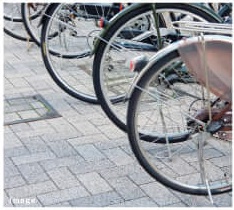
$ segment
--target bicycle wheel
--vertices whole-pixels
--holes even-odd
[[[43,60],[48,71],[54,80],[65,92],[74,97],[81,100],[92,103],[98,103],[94,91],[92,80],[92,62],[93,58],[90,56],[93,48],[93,44],[95,37],[99,34],[100,29],[97,25],[97,21],[103,16],[108,16],[112,9],[111,4],[90,4],[74,3],[72,4],[53,4],[43,25],[41,39]]]
[[[26,30],[30,37],[32,41],[33,41],[39,46],[40,46],[41,32],[42,24],[40,23],[43,13],[47,7],[48,4],[44,3],[30,3],[32,4],[26,3],[22,3],[21,6],[22,20]]]
[[[155,56],[147,69],[137,83],[129,101],[128,112],[128,135],[132,150],[142,167],[154,178],[161,183],[175,190],[191,194],[203,195],[224,193],[232,189],[232,162],[231,125],[231,115],[228,111],[219,119],[226,122],[222,128],[212,131],[208,118],[207,107],[210,107],[212,116],[224,107],[227,101],[207,89],[200,80],[197,80],[196,74],[188,67],[178,50],[179,44],[178,44],[162,50],[162,55]],[[190,134],[186,141],[174,143],[170,143],[170,138],[183,135],[186,133]],[[232,59],[231,54],[231,38],[225,45],[229,51],[227,59]],[[155,139],[150,142],[142,140],[144,135],[149,135]],[[198,67],[194,69],[202,72],[198,73],[205,75],[204,71],[198,69],[200,62],[196,62],[196,56],[193,56]],[[158,143],[158,136],[164,137],[166,143],[160,144]],[[189,58],[195,54],[188,54],[192,51],[187,51]],[[229,78],[226,82],[230,85],[232,80]],[[221,56],[214,58],[220,61]],[[208,82],[212,84],[210,77]],[[222,85],[218,83],[219,89]],[[217,52],[215,47],[213,52]],[[221,67],[224,65],[221,61]]]
[[[29,36],[25,30],[22,20],[21,10],[20,3],[4,3],[4,32],[10,36],[17,39],[24,41],[31,41],[30,37]]]
[[[93,78],[95,91],[102,108],[109,118],[122,130],[126,131],[126,113],[128,101],[128,92],[131,86],[132,82],[138,76],[138,71],[131,72],[129,66],[130,62],[139,56],[149,58],[153,55],[160,49],[157,37],[157,31],[155,27],[155,19],[152,8],[152,4],[142,4],[139,6],[133,4],[133,9],[126,12],[110,26],[108,26],[107,32],[101,39],[94,57],[93,70]],[[197,5],[174,3],[159,3],[155,4],[159,25],[161,35],[162,47],[166,46],[184,36],[190,36],[190,34],[183,31],[175,30],[171,30],[172,21],[179,20],[193,20],[200,21],[219,22],[220,19],[210,14],[208,10]],[[147,18],[150,27],[146,30],[133,30],[133,27],[138,21]]]

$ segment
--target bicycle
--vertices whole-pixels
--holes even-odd
[[[108,24],[106,26],[96,41],[94,53],[95,51],[93,66],[93,80],[95,92],[103,110],[106,114],[118,127],[124,131],[127,131],[126,121],[127,105],[129,101],[128,94],[127,94],[133,82],[137,77],[141,69],[147,62],[149,58],[162,48],[184,37],[189,37],[190,33],[178,29],[176,30],[172,28],[172,22],[177,20],[194,20],[204,22],[212,22],[221,23],[223,19],[212,10],[203,5],[199,4],[169,3],[146,4],[134,4],[122,12],[112,21]],[[130,64],[134,58],[140,59],[138,71],[131,71]],[[141,18],[140,30],[133,30],[132,28]]]
[[[96,104],[98,101],[95,95],[92,82],[92,70],[91,65],[92,61],[91,52],[93,49],[93,43],[95,38],[99,33],[101,29],[98,26],[98,22],[101,17],[104,17],[109,20],[120,11],[124,9],[124,7],[117,3],[111,4],[98,4],[84,3],[62,4],[50,4],[43,17],[43,23],[41,36],[42,50],[42,55],[44,63],[49,73],[55,82],[68,94],[78,99],[88,102]]]
[[[232,190],[232,140],[232,38],[224,35],[201,35],[176,42],[163,49],[153,57],[141,72],[138,78],[133,84],[128,106],[127,120],[129,141],[134,154],[141,165],[152,177],[169,188],[185,193],[200,195],[208,195],[213,204],[212,195],[228,192]],[[192,22],[175,22],[175,28],[192,31],[200,31],[212,33],[218,33],[223,30],[223,34],[231,34],[231,27],[221,24],[191,23]]]

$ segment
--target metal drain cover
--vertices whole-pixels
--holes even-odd
[[[22,97],[6,99],[4,101],[4,125],[10,125],[29,122],[60,117],[62,116],[40,95],[34,95],[32,96]]]

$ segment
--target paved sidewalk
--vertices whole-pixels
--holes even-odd
[[[232,193],[214,196],[214,205],[212,205],[207,197],[203,197],[187,195],[170,190],[154,180],[140,167],[131,151],[126,134],[119,130],[105,115],[99,106],[85,103],[71,97],[58,88],[47,73],[41,58],[40,49],[33,45],[27,52],[27,44],[23,42],[4,35],[4,103],[5,110],[4,119],[4,206],[61,206],[66,207],[70,206],[83,207],[89,206],[100,207],[108,206],[113,207],[197,207],[214,206],[231,207]]]

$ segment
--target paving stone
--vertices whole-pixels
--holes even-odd
[[[104,117],[99,117],[97,118],[93,118],[92,120],[92,124],[96,126],[107,125],[111,123],[112,122],[108,119],[110,118]]]
[[[4,204],[3,202],[4,207],[13,207],[13,205],[10,198],[9,198],[5,192],[4,193]]]
[[[179,158],[177,160],[177,158],[173,160],[173,164],[169,163],[168,165],[170,169],[171,169],[176,173],[180,175],[183,175],[190,174],[197,171],[189,164],[185,161],[183,159]],[[166,164],[167,164],[167,162],[163,162]]]
[[[127,165],[123,165],[110,168],[104,169],[105,170],[100,170],[100,175],[106,179],[118,178],[119,177],[126,176],[130,174],[137,173],[141,172],[142,170],[139,165],[135,162]]]
[[[132,200],[131,200],[116,204],[112,205],[109,206],[112,207],[157,207],[158,205],[151,199],[147,197],[142,197],[144,198],[140,198]]]
[[[84,135],[88,135],[97,134],[101,132],[92,124],[88,121],[82,121],[84,122],[77,123],[77,122],[72,125],[78,129],[76,130],[78,130]]]
[[[42,168],[38,163],[28,163],[30,164],[19,165],[18,168],[21,173],[23,176],[27,181],[30,184],[41,182],[43,182],[49,180],[49,178]]]
[[[40,162],[40,166],[41,164],[46,171],[56,168],[68,166],[71,166],[70,170],[77,166],[84,163],[85,166],[87,164],[81,156],[77,155],[74,156],[64,157],[54,159],[46,160]],[[74,174],[74,171],[73,172]]]
[[[228,207],[232,206],[232,199],[230,195],[228,194],[222,194],[218,195],[214,195],[213,197],[214,205],[218,207]]]
[[[129,143],[126,138],[120,138],[118,139],[108,139],[108,141],[103,141],[97,142],[99,141],[94,142],[95,146],[99,149],[101,150],[105,150],[118,147],[120,146],[127,145],[129,146]]]
[[[120,147],[122,150],[135,160],[136,160],[136,158],[130,146],[129,141],[128,144],[122,145]]]
[[[77,178],[65,167],[59,167],[61,168],[56,168],[52,170],[47,171],[48,174],[53,181],[58,187],[58,188],[63,189],[74,187],[80,185],[80,184]]]
[[[94,119],[103,117],[103,113],[92,113],[86,112],[84,116],[84,112],[83,114],[77,113],[78,112],[74,109],[71,109],[65,112],[63,112],[63,116],[71,123],[75,126],[78,122],[79,123],[86,121],[92,121]],[[61,114],[61,111],[60,112]]]
[[[78,104],[76,103],[72,104],[72,106],[76,111],[82,115],[86,116],[88,113],[91,114],[96,114],[96,111],[95,106],[86,106],[88,105],[84,102],[79,103]]]
[[[46,160],[50,159],[54,159],[56,156],[55,157],[54,153],[50,152],[41,152],[43,153],[38,153],[27,155],[22,156],[18,157],[12,157],[13,162],[17,165],[30,163]]]
[[[104,207],[109,206],[114,204],[119,203],[124,201],[117,193],[113,191],[108,191],[110,192],[107,192],[99,194],[86,197],[77,199],[70,201],[71,205],[74,207]]]
[[[21,175],[18,175],[14,176],[5,176],[4,179],[4,189],[6,189],[18,187],[26,184],[25,180],[23,179]]]
[[[78,178],[82,183],[89,191],[92,194],[97,194],[109,191],[113,190],[112,189],[108,183],[97,173],[95,172],[90,172],[92,173],[81,174],[77,176]]]
[[[74,146],[75,148],[82,157],[87,161],[92,161],[96,160],[95,161],[99,160],[104,159],[106,158],[103,153],[100,152],[94,145],[90,144],[88,144],[84,145]]]
[[[178,202],[180,203],[176,203],[168,205],[167,207],[171,208],[174,207],[178,208],[181,207],[189,207],[187,205],[182,202]]]
[[[104,125],[98,126],[98,129],[110,139],[118,139],[124,137],[126,137],[126,133],[125,133],[116,127],[111,124],[107,124],[109,125]]]
[[[25,138],[21,140],[24,144],[27,149],[33,154],[34,153],[46,152],[47,150],[47,153],[50,149],[45,143],[40,136],[35,136],[33,137]]]
[[[146,184],[152,182],[153,182],[156,180],[150,176],[146,171],[142,170],[141,172],[130,174],[128,176],[132,181],[138,185]]]
[[[21,78],[11,78],[9,79],[12,84],[15,84],[13,85],[17,88],[24,87],[29,87],[29,84],[25,79]]]
[[[94,136],[92,135],[83,136],[75,138],[69,139],[68,140],[69,143],[74,146],[80,145],[89,144],[95,143],[95,146],[97,142],[100,142],[104,144],[108,144],[106,143],[109,142],[108,138],[102,134],[98,134]]]
[[[7,134],[11,133],[12,131],[10,127],[8,126],[4,126],[4,135]],[[5,114],[5,113],[4,112],[4,114]]]
[[[13,133],[6,133],[8,134],[4,134],[4,149],[14,148],[15,147],[20,147],[24,145],[22,143],[17,136]]]
[[[50,123],[49,124],[57,131],[55,132],[65,132],[72,133],[77,132],[77,129],[67,121],[62,118],[57,119],[53,118],[55,119],[50,119],[46,121]]]
[[[53,127],[46,121],[48,120],[40,120],[36,121],[28,122],[28,126],[29,124],[31,128],[36,129],[42,129],[50,127]],[[38,101],[34,102],[35,103],[37,103],[44,107],[44,105],[40,102],[36,102]]]
[[[18,157],[24,155],[29,155],[30,153],[26,147],[24,146],[20,146],[22,147],[17,147],[6,149],[4,151],[4,157]]]
[[[208,161],[212,162],[215,166],[221,167],[230,166],[232,162],[231,158],[226,156],[222,156],[222,157],[213,158]]]
[[[180,200],[176,197],[175,197],[173,193],[166,188],[166,187],[159,183],[155,182],[153,183],[152,183],[141,185],[141,189],[151,198],[160,206],[166,206],[171,204],[180,202]]]
[[[105,172],[102,173],[108,173],[108,169],[109,170],[114,167],[114,165],[110,160],[106,159],[100,159],[102,160],[85,161],[81,162],[77,164],[71,165],[69,167],[71,171],[75,174],[82,174],[97,171],[97,172],[100,171],[104,170]]]
[[[113,188],[126,200],[130,200],[138,198],[146,196],[145,195],[145,193],[135,184],[128,178],[126,177],[116,177],[118,178],[109,179],[108,181]]]
[[[31,76],[30,77],[28,76],[25,78],[29,85],[38,90],[47,89],[51,87],[51,85],[47,84],[45,80],[44,82],[42,77],[41,79],[40,76],[35,77],[35,75]]]
[[[53,205],[48,205],[48,207],[71,207],[71,204],[68,202],[60,202],[62,203],[51,204]]]
[[[221,153],[215,149],[211,148],[210,149],[206,149],[204,153],[205,156],[203,156],[207,159],[218,157],[221,157],[222,155],[222,153]],[[196,150],[195,149],[193,153],[189,153],[185,155],[186,154],[182,154],[183,159],[187,162],[190,163],[190,162],[194,162],[198,161],[198,151]]]
[[[17,135],[20,139],[33,137],[38,136],[40,136],[52,133],[52,134],[55,133],[54,129],[50,127],[48,127],[44,129],[33,129],[30,131],[26,131],[28,132],[21,131],[16,133]],[[58,132],[57,135],[59,135]]]
[[[56,189],[55,185],[50,181],[45,181],[47,182],[44,182],[33,184],[23,186],[6,190],[9,195],[10,198],[26,198],[38,195],[43,193],[52,192],[50,191],[55,191]]]
[[[15,166],[10,158],[4,158],[4,176],[8,177],[13,176],[19,175],[20,174],[18,168]]]
[[[47,143],[51,149],[57,157],[63,157],[77,155],[77,153],[75,149],[68,144],[66,140],[59,140],[61,141],[49,142]]]
[[[111,148],[113,149],[103,150],[103,153],[113,162],[118,166],[122,165],[126,165],[134,162],[135,161],[120,148]]]
[[[191,207],[214,207],[207,196],[199,196],[186,194],[175,191],[172,191],[174,195],[176,195],[181,201],[182,202],[188,206]]]
[[[70,189],[59,190],[52,192],[46,194],[40,195],[37,196],[39,200],[42,204],[46,206],[58,204],[64,202],[71,200],[73,200],[81,197],[85,197],[89,195],[87,191],[81,186],[77,186],[79,187],[68,188]]]
[[[70,133],[65,132],[59,133],[55,132],[57,133],[50,133],[42,135],[42,138],[46,141],[50,142],[51,141],[66,140],[73,138],[75,138],[81,136],[82,134],[77,131],[76,132]]]

